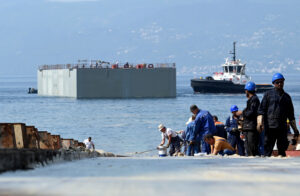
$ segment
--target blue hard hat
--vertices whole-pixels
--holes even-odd
[[[237,105],[232,105],[230,109],[231,113],[232,112],[238,111],[238,109]]]
[[[245,86],[245,90],[251,91],[255,91],[256,86],[254,82],[250,81],[251,82],[247,82]]]
[[[276,80],[281,79],[285,80],[284,76],[280,73],[275,73],[272,78],[272,82],[273,84]]]

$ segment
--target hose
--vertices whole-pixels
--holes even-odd
[[[132,155],[137,154],[141,154],[151,152],[157,150],[156,148],[154,149],[150,149],[145,151],[139,152],[135,152],[125,153],[128,154],[134,154]]]

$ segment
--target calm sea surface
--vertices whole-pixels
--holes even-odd
[[[133,152],[138,152],[155,148],[160,142],[161,137],[157,128],[158,124],[162,123],[175,130],[185,129],[185,123],[190,116],[189,107],[192,104],[196,104],[202,109],[209,110],[213,115],[217,115],[221,121],[225,121],[230,114],[229,109],[232,104],[237,104],[241,109],[245,107],[246,103],[246,98],[244,94],[239,95],[225,94],[218,95],[214,94],[194,94],[190,85],[190,79],[194,76],[177,76],[177,98],[167,99],[82,99],[80,100],[69,98],[41,97],[27,94],[28,87],[36,87],[36,76],[0,76],[0,122],[22,122],[27,124],[36,126],[40,131],[45,130],[55,134],[59,134],[65,138],[73,138],[81,141],[90,136],[93,138],[97,148],[119,154],[123,154]],[[295,115],[298,123],[300,112],[300,80],[298,75],[285,75],[286,79],[285,89],[292,97],[295,109]],[[251,78],[258,83],[268,83],[271,79],[271,75],[255,75]],[[263,97],[260,93],[259,98]]]

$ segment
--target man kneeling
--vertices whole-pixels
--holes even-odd
[[[235,154],[235,150],[234,149],[226,140],[227,139],[221,138],[223,137],[213,136],[212,134],[208,134],[204,136],[205,142],[209,144],[211,147],[212,156],[213,155],[221,154],[222,155],[226,154],[227,155],[231,155]]]

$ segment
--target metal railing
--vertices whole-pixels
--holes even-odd
[[[174,63],[144,63],[136,64],[125,62],[127,63],[122,63],[116,62],[118,63],[113,63],[97,60],[93,60],[89,61],[85,60],[78,60],[78,63],[72,64],[66,64],[46,65],[41,65],[37,67],[40,71],[44,70],[63,69],[80,69],[84,68],[105,69],[144,69],[163,68],[176,68],[176,64]]]

